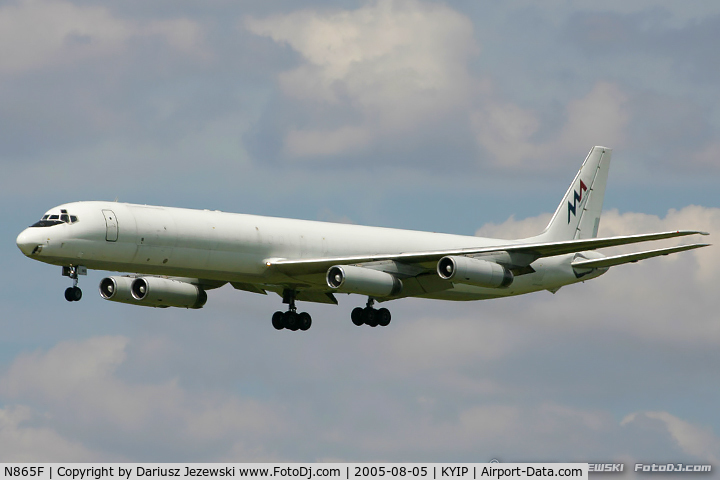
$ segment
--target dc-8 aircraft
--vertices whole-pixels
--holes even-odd
[[[595,249],[704,233],[697,231],[679,231],[601,238],[597,236],[612,149],[598,146],[591,150],[543,233],[517,241],[249,215],[98,201],[71,203],[55,207],[17,237],[17,245],[28,258],[62,267],[63,274],[74,281],[64,294],[68,301],[81,300],[77,277],[92,269],[131,273],[102,279],[99,286],[101,296],[107,300],[142,306],[200,308],[207,302],[207,291],[229,283],[236,289],[262,294],[277,292],[289,309],[273,313],[272,324],[276,329],[307,330],[312,322],[310,314],[297,312],[296,301],[337,304],[335,293],[358,294],[369,297],[365,307],[356,307],[350,316],[354,325],[387,326],[392,316],[387,308],[374,308],[375,303],[407,297],[462,301],[506,297],[544,290],[555,293],[560,287],[600,276],[613,266],[709,245],[700,243],[606,257]]]

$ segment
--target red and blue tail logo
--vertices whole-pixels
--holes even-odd
[[[580,193],[576,190],[573,191],[574,195],[573,201],[571,204],[568,200],[568,225],[571,219],[571,213],[574,217],[576,214],[576,209],[578,202],[582,202],[583,192],[587,191],[587,187],[581,179],[580,182]]]

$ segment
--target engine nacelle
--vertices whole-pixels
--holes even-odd
[[[125,276],[113,276],[102,279],[99,286],[101,296],[107,300],[135,305],[153,307],[163,307],[200,308],[207,302],[207,295],[203,289],[188,283],[156,277],[147,277],[133,278]]]
[[[490,288],[500,288],[509,286],[513,282],[514,277],[512,272],[503,266],[496,263],[464,256],[447,256],[440,259],[437,265],[437,271],[440,277],[446,280],[451,280],[454,282]]]
[[[340,265],[329,268],[326,277],[327,285],[341,293],[355,293],[375,297],[384,297],[393,296],[399,294],[402,289],[402,282],[396,277],[388,273],[363,267],[343,265]]]
[[[131,295],[138,305],[158,307],[176,307],[197,309],[202,307],[207,301],[207,295],[205,291],[197,286],[185,282],[157,277],[140,277],[133,280],[130,287]]]
[[[126,276],[115,276],[102,279],[99,286],[101,297],[107,300],[124,303],[137,304],[131,293],[131,284],[134,279]]]

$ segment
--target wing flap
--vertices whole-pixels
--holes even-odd
[[[230,282],[233,288],[250,292],[255,293],[266,295],[267,294],[265,290],[254,284],[238,282]]]
[[[682,246],[659,249],[629,254],[619,255],[600,259],[580,260],[572,261],[571,266],[578,268],[606,268],[623,264],[636,262],[640,260],[656,257],[703,247],[711,245],[709,244],[692,244]]]

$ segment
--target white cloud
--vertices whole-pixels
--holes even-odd
[[[695,425],[685,421],[669,413],[661,411],[656,411],[652,412],[645,412],[633,413],[627,416],[622,420],[621,425],[628,425],[635,421],[641,416],[661,421],[683,452],[703,460],[716,463],[720,457],[720,439],[708,428]]]
[[[126,360],[127,337],[108,336],[79,341],[63,341],[44,353],[40,351],[18,356],[1,380],[0,394],[4,397],[37,405],[36,410],[45,409],[50,423],[70,424],[90,432],[99,432],[109,429],[121,436],[147,435],[161,435],[179,440],[176,448],[187,447],[182,443],[190,441],[198,447],[220,440],[251,438],[261,438],[275,433],[279,427],[277,413],[263,403],[237,396],[205,391],[191,393],[182,388],[175,379],[153,383],[133,383],[122,380],[116,371]],[[6,421],[16,429],[18,435],[40,435],[51,438],[58,435],[51,431],[24,431],[17,428],[20,421],[28,419],[29,407],[19,406],[14,415],[5,414]],[[64,447],[69,454],[64,460],[81,461],[88,453],[70,443]],[[35,452],[35,461],[45,461],[54,456],[54,449],[44,450],[45,444],[40,441]]]
[[[568,151],[582,151],[588,148],[588,145],[607,145],[613,148],[624,146],[625,138],[624,131],[629,123],[630,115],[626,105],[628,100],[628,95],[616,84],[600,81],[593,88],[585,97],[569,102],[566,108],[567,116],[566,123],[557,140],[557,145],[551,145],[545,148],[556,149],[564,148]]]
[[[284,137],[284,151],[291,158],[323,157],[356,151],[391,136],[449,123],[460,125],[466,123],[474,133],[478,146],[490,155],[491,162],[500,166],[541,168],[533,163],[539,158],[551,159],[586,150],[593,145],[621,146],[630,117],[627,107],[628,95],[616,84],[600,81],[583,97],[572,100],[566,105],[564,125],[547,140],[535,139],[541,128],[540,116],[535,112],[502,99],[488,79],[472,75],[468,69],[471,60],[479,50],[468,18],[446,6],[412,0],[379,0],[356,10],[325,13],[309,10],[262,19],[246,18],[243,25],[250,31],[288,45],[302,55],[303,63],[295,69],[281,73],[278,80],[283,93],[309,110],[316,108],[334,109],[353,114],[353,120],[343,120],[341,125],[324,125],[323,114],[308,115],[309,125],[291,127]]]
[[[286,138],[286,150],[293,156],[330,155],[361,147],[384,135],[410,130],[425,122],[434,122],[463,106],[472,92],[474,81],[467,70],[467,60],[478,51],[470,20],[443,4],[424,3],[414,0],[378,0],[356,10],[326,13],[305,11],[263,19],[247,18],[243,25],[252,32],[289,45],[303,56],[305,63],[296,69],[282,73],[279,81],[283,91],[289,98],[321,105],[342,105],[358,114],[360,122],[329,129],[293,129]]]
[[[548,140],[536,140],[534,137],[540,129],[541,124],[536,113],[513,104],[488,100],[484,106],[471,114],[471,120],[478,145],[489,152],[497,164],[512,167],[528,167],[535,170],[547,167],[547,163],[540,165],[534,164],[539,158],[552,160],[567,155],[588,150],[592,145],[602,145],[614,148],[622,146],[626,140],[624,132],[631,119],[627,106],[628,96],[619,86],[600,80],[585,97],[572,100],[565,107],[565,122],[561,129]]]
[[[531,143],[532,136],[538,131],[540,124],[534,113],[511,103],[502,104],[489,102],[485,107],[472,113],[471,120],[479,146],[486,149],[494,159],[496,163],[514,166],[521,163],[535,152],[541,154],[536,146]]]
[[[63,437],[51,428],[26,425],[33,420],[33,412],[28,406],[13,406],[0,409],[0,461],[10,463],[57,462],[64,462],[70,459],[77,462],[82,462],[119,460],[119,458],[93,451],[80,443]]]
[[[600,224],[599,235],[610,236],[646,233],[661,231],[688,230],[697,230],[710,233],[710,236],[704,236],[682,237],[674,241],[662,244],[714,243],[720,234],[720,208],[711,208],[694,205],[690,205],[679,210],[673,209],[669,210],[665,217],[638,213],[628,212],[621,214],[616,210],[604,212]],[[699,286],[707,285],[720,280],[720,251],[716,245],[700,249],[688,254],[696,260],[692,264],[695,279]],[[629,246],[607,251],[616,252],[627,252],[634,251],[636,247]],[[674,262],[681,262],[682,256],[661,257],[666,261]]]
[[[516,220],[514,215],[510,216],[506,221],[500,224],[488,223],[476,230],[475,235],[478,236],[491,238],[514,239],[526,238],[540,234],[548,224],[552,216],[549,212],[535,217],[531,217],[519,220]]]
[[[356,441],[362,450],[376,452],[380,460],[391,458],[405,458],[409,454],[418,459],[431,454],[444,458],[460,454],[485,462],[495,457],[504,462],[555,461],[588,461],[592,455],[601,455],[606,458],[614,458],[632,443],[632,437],[618,442],[617,437],[622,431],[616,420],[608,412],[590,409],[581,409],[550,402],[529,406],[488,401],[471,404],[451,415],[422,415],[420,421],[414,421],[419,412],[401,412],[394,420],[395,428],[392,432],[380,431],[363,432]],[[632,433],[640,438],[649,432],[641,431]]]
[[[187,54],[202,56],[203,52],[200,28],[197,23],[186,19],[176,19],[146,22],[127,20],[115,17],[105,7],[87,6],[78,6],[63,0],[22,0],[0,7],[0,73],[20,73],[50,65],[73,63],[87,59],[116,54],[124,50],[128,40],[134,37],[159,36],[171,46]]]

